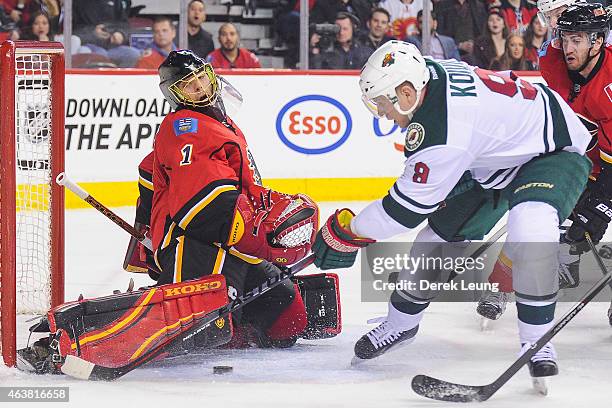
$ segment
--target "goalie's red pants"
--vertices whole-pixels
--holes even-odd
[[[232,250],[231,253],[219,247],[203,243],[182,235],[157,253],[157,262],[162,272],[157,284],[177,283],[210,274],[223,274],[227,282],[229,298],[234,298],[254,289],[269,278],[277,275],[281,272],[276,266],[266,261],[241,254]],[[307,317],[303,301],[299,292],[289,279],[244,307],[233,315],[234,327],[251,325],[274,341],[289,339],[303,332],[307,324]]]

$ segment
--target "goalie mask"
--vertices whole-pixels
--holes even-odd
[[[178,50],[171,52],[159,68],[160,88],[164,96],[174,110],[180,107],[204,108],[209,107],[218,109],[225,117],[227,104],[230,108],[230,114],[236,113],[242,104],[242,95],[225,79],[216,75],[212,66],[189,50]]]
[[[362,69],[360,76],[360,85],[362,93],[362,100],[370,112],[378,117],[383,117],[392,109],[411,118],[419,102],[422,91],[430,78],[430,73],[422,56],[416,46],[405,42],[392,40],[379,47],[370,57]],[[417,93],[414,105],[407,110],[401,109],[396,91],[396,87],[407,81],[412,84]]]

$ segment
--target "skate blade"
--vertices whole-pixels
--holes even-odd
[[[532,377],[532,384],[535,391],[539,394],[543,396],[549,395],[548,394],[548,383],[545,377]]]
[[[488,331],[490,328],[490,324],[491,320],[485,317],[481,317],[479,326],[481,331]]]
[[[353,356],[350,363],[351,367],[357,367],[369,361],[374,360],[372,359],[362,359],[356,356]]]

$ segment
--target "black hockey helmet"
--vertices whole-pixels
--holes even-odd
[[[610,29],[610,17],[604,7],[599,3],[588,3],[584,1],[580,1],[569,6],[559,17],[557,29],[560,33],[564,31],[569,32],[585,32],[591,34],[591,42],[594,43],[594,40],[600,36],[606,39]]]
[[[178,106],[192,107],[204,107],[214,105],[219,95],[219,82],[212,66],[204,60],[189,50],[178,50],[170,52],[168,56],[158,69],[160,80],[160,88],[164,96],[175,110]],[[197,89],[206,91],[205,96],[195,98],[190,94],[183,91],[184,87],[193,81],[198,81],[198,85],[202,85]]]

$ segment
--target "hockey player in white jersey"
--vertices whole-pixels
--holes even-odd
[[[357,215],[347,209],[337,210],[318,232],[313,249],[316,255],[315,264],[322,269],[349,267],[354,263],[358,249],[416,227],[425,219],[429,223],[417,236],[417,242],[443,242],[480,239],[490,230],[504,213],[509,210],[507,241],[515,243],[518,251],[529,248],[530,243],[549,243],[516,257],[513,270],[517,305],[520,347],[526,347],[542,336],[553,324],[556,294],[558,289],[557,268],[558,226],[569,214],[584,188],[592,165],[584,155],[591,136],[561,97],[543,85],[532,85],[521,80],[453,61],[435,61],[423,58],[414,46],[400,41],[390,41],[375,51],[361,71],[360,82],[363,100],[373,114],[393,120],[402,128],[407,128],[405,148],[405,169],[385,197],[373,202]],[[363,336],[355,345],[355,358],[364,360],[375,358],[400,344],[408,344],[414,339],[425,310],[431,301],[408,290],[396,290],[389,301],[388,313],[378,326]],[[533,377],[553,376],[558,372],[554,347],[549,343],[533,357],[529,366]],[[470,174],[473,186],[459,194],[456,190]],[[401,272],[400,279],[412,279],[406,273]]]

